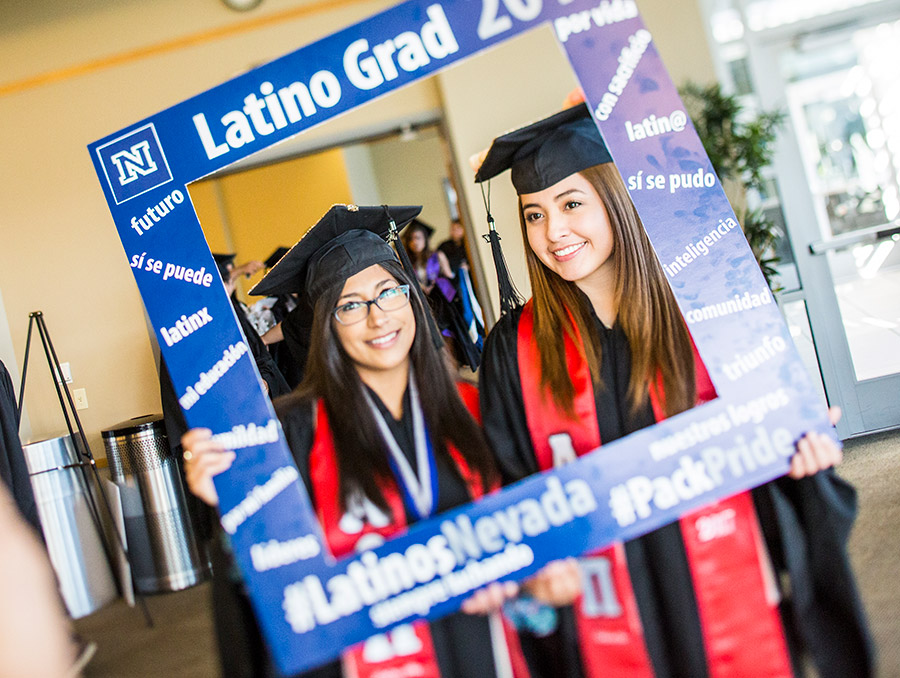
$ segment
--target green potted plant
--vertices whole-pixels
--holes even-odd
[[[749,243],[771,288],[779,259],[774,251],[775,240],[780,234],[775,224],[767,217],[762,209],[748,207],[748,194],[753,193],[763,197],[766,193],[763,169],[771,163],[774,151],[773,146],[777,132],[784,118],[782,111],[750,112],[737,96],[725,94],[719,84],[704,86],[689,82],[679,89],[690,117],[730,200]]]

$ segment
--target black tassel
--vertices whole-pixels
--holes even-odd
[[[483,236],[490,244],[494,264],[497,276],[500,300],[501,316],[524,305],[524,299],[515,286],[511,278],[500,243],[501,239],[496,229],[493,217],[488,213],[489,232]]]
[[[393,245],[403,268],[414,284],[414,289],[425,311],[434,346],[439,349],[444,349],[444,341],[431,311],[431,307],[419,282],[417,274],[399,237],[399,232],[395,222],[390,213],[387,205],[382,205],[389,225],[388,243]]]
[[[525,301],[513,283],[500,244],[501,239],[496,229],[495,222],[490,210],[490,185],[488,181],[488,188],[486,193],[484,183],[481,183],[482,196],[487,216],[489,232],[482,237],[490,243],[498,284],[500,300],[501,316],[524,305]]]

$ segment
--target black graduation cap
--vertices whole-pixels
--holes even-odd
[[[579,104],[539,121],[496,138],[476,174],[475,181],[479,183],[493,178],[507,169],[511,169],[511,177],[518,194],[533,193],[543,190],[570,175],[595,165],[612,162],[612,158],[597,129],[586,104]]]
[[[278,262],[290,249],[282,246],[277,248],[264,262],[266,268],[269,269],[275,266]]]
[[[519,195],[541,191],[555,184],[566,177],[595,165],[612,162],[612,158],[597,129],[586,104],[582,103],[559,112],[549,117],[500,136],[494,140],[475,176],[477,184],[486,181],[511,168],[512,184]],[[498,280],[502,316],[525,302],[513,283],[507,267],[494,221],[489,208],[489,197],[485,198],[489,231],[485,236],[490,244]]]
[[[236,253],[212,253],[216,265],[223,280],[226,282],[229,276],[228,268],[233,262],[236,256]]]
[[[430,238],[433,234],[435,229],[423,221],[415,217],[410,223],[408,227],[407,234],[414,229],[419,229],[424,233],[426,240]]]
[[[393,219],[398,231],[420,213],[422,206],[376,206],[334,205],[266,274],[249,292],[253,295],[266,296],[283,293],[300,292],[307,296],[312,304],[323,291],[336,282],[343,280],[376,263],[397,259],[395,252],[387,241],[390,234],[390,220]]]
[[[403,247],[392,248],[388,242],[422,211],[422,206],[374,206],[334,205],[266,274],[249,292],[253,295],[267,296],[284,293],[301,292],[303,302],[310,308],[325,289],[375,264],[399,259],[410,278],[416,282],[416,275]],[[430,332],[435,346],[442,347],[443,340],[432,316],[427,314]],[[416,284],[415,289],[424,307],[429,307],[420,287]]]

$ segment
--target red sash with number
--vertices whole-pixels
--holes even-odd
[[[768,558],[751,496],[747,491],[684,515],[679,521],[692,577],[710,676],[714,678],[738,677],[781,678],[793,675],[776,602],[767,591]],[[618,543],[590,554],[581,564],[584,580],[583,593],[575,606],[582,659],[588,678],[646,678],[654,675],[643,636],[643,631],[622,544]],[[579,457],[601,445],[593,387],[589,368],[578,348],[582,338],[564,337],[565,356],[575,392],[575,421],[558,411],[551,397],[540,390],[540,354],[533,335],[533,310],[531,300],[525,306],[518,325],[518,361],[527,423],[540,470],[554,467],[553,436],[566,434]],[[695,351],[698,404],[716,398],[709,376]],[[649,391],[656,421],[666,418],[660,400],[662,378]]]
[[[339,504],[339,476],[333,439],[323,402],[318,402],[314,440],[309,459],[310,475],[317,515],[330,551],[337,558],[353,553],[358,545],[363,548],[371,547],[389,538],[406,527],[405,510],[399,489],[392,477],[383,478],[379,484],[391,513],[387,515],[372,503],[360,498],[344,511]],[[428,622],[420,621],[399,626],[387,633],[377,635],[345,651],[342,657],[344,675],[350,678],[441,678]],[[465,460],[453,446],[448,445],[448,451],[466,483],[472,496],[478,499],[486,490],[480,476],[469,468]],[[505,627],[510,662],[516,678],[527,678],[527,670],[515,634]],[[468,384],[459,384],[460,394],[470,412],[478,414],[477,391]]]

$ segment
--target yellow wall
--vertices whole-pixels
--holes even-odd
[[[291,247],[334,203],[350,203],[352,199],[342,153],[338,148],[312,155],[250,169],[237,173],[197,182],[189,187],[193,199],[195,191],[202,201],[193,200],[212,252],[237,252],[237,265],[249,260],[264,261],[279,246]],[[249,279],[239,281],[239,294],[250,304],[254,299],[244,294],[263,276],[261,272]]]
[[[234,251],[228,227],[228,218],[224,206],[222,183],[219,179],[206,179],[189,185],[188,190],[191,201],[198,216],[210,250],[215,253],[226,253]]]
[[[29,311],[43,309],[61,360],[71,362],[75,388],[86,388],[90,407],[80,413],[94,451],[104,456],[99,431],[128,418],[160,410],[155,369],[141,302],[86,149],[87,144],[220,83],[253,66],[279,56],[394,4],[386,0],[268,0],[250,14],[230,12],[219,2],[190,3],[179,0],[88,2],[50,1],[4,5],[0,31],[0,292],[9,328],[0,338],[21,367]],[[466,164],[469,154],[484,147],[496,133],[554,109],[568,89],[566,76],[553,63],[561,59],[554,41],[544,36],[539,51],[526,46],[491,50],[480,69],[464,65],[433,82],[413,86],[314,131],[310,135],[354,135],[385,122],[431,113],[444,102],[449,135],[464,181],[462,198],[469,203],[472,222],[483,223],[483,213]],[[694,1],[641,0],[641,8],[677,81],[685,74],[712,73]],[[34,362],[25,399],[35,439],[60,433],[64,427],[47,369]],[[216,195],[195,192],[197,204],[228,218],[227,190],[222,192],[224,212]],[[503,219],[504,228],[516,222],[507,215]],[[281,224],[291,233],[296,224]]]

